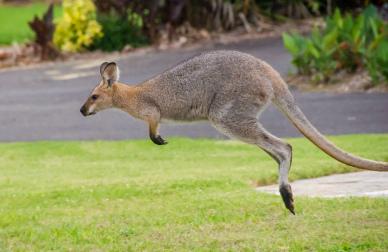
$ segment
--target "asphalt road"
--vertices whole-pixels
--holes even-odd
[[[144,138],[148,137],[147,127],[144,123],[136,120],[117,110],[104,111],[92,117],[85,118],[79,113],[79,109],[92,88],[99,82],[98,67],[102,61],[117,60],[121,69],[121,81],[128,83],[137,83],[153,76],[202,51],[218,49],[233,49],[243,51],[265,60],[284,75],[290,70],[290,57],[283,47],[279,39],[258,40],[252,40],[226,45],[210,45],[202,48],[190,49],[183,49],[151,53],[144,55],[136,53],[116,59],[93,60],[58,63],[26,69],[6,70],[0,71],[0,141],[20,141],[66,139],[121,139]],[[350,94],[300,93],[294,92],[298,103],[312,123],[325,134],[376,133],[388,133],[388,94]],[[198,122],[189,124],[182,124],[162,125],[161,132],[164,137],[175,135],[195,137],[205,137],[224,138],[206,122]],[[271,106],[262,116],[262,122],[267,129],[278,136],[298,136],[299,134],[283,116]]]

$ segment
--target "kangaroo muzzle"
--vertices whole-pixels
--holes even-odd
[[[84,104],[80,109],[80,111],[83,116],[87,116],[88,114],[87,108],[86,108]]]
[[[83,105],[80,109],[81,114],[86,117],[87,116],[93,115],[97,113],[94,111],[90,112],[90,110],[87,106]]]

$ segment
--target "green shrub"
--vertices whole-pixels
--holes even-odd
[[[96,14],[95,7],[92,0],[63,0],[63,17],[59,20],[54,36],[54,43],[62,50],[72,52],[81,51],[90,46],[94,40],[102,36],[101,26],[96,20]]]
[[[387,83],[388,81],[388,41],[386,40],[381,40],[376,47],[375,50],[371,50],[367,55],[367,62],[366,64],[369,74],[374,82],[377,82],[379,79],[384,78]]]
[[[328,81],[330,76],[333,74],[336,69],[337,64],[333,57],[335,51],[335,47],[334,45],[337,34],[333,32],[326,36],[322,39],[318,29],[314,28],[311,34],[311,38],[305,38],[300,35],[295,33],[290,35],[285,33],[283,36],[283,40],[286,47],[293,56],[292,63],[297,67],[298,73],[302,74],[311,75],[315,81]]]
[[[331,76],[336,72],[340,70],[345,70],[353,72],[360,68],[366,68],[371,76],[373,81],[377,81],[382,78],[388,79],[387,73],[388,55],[388,30],[387,26],[378,15],[376,8],[373,6],[368,6],[361,14],[354,18],[350,14],[342,15],[337,8],[334,14],[326,19],[326,26],[322,31],[315,27],[309,37],[304,37],[298,34],[283,34],[284,45],[291,54],[293,58],[292,63],[297,67],[298,73],[311,75],[314,81],[329,81]]]
[[[134,13],[129,13],[128,17],[121,17],[114,12],[109,13],[111,14],[99,14],[97,18],[98,22],[102,25],[102,29],[104,36],[96,39],[90,49],[100,49],[106,51],[110,51],[121,50],[128,44],[134,47],[137,47],[148,43],[147,38],[142,34],[141,30],[143,25],[142,20],[140,16]]]

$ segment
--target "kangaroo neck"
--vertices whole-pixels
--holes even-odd
[[[131,106],[140,90],[139,90],[137,86],[131,86],[124,84],[120,83],[116,83],[112,85],[113,91],[112,99],[113,107],[115,107],[125,111],[130,112],[132,106]]]

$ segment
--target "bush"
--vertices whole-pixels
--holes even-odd
[[[101,26],[99,24],[96,20],[96,14],[95,7],[92,0],[63,0],[63,17],[59,20],[54,36],[54,43],[62,50],[72,52],[81,51],[90,46],[94,40],[102,36]]]
[[[96,39],[90,49],[100,49],[106,51],[122,50],[125,46],[129,44],[134,47],[137,47],[148,43],[147,37],[142,34],[142,20],[140,16],[134,13],[131,13],[127,16],[121,17],[112,11],[111,13],[107,14],[99,14],[97,18],[98,22],[102,25],[102,29],[104,36],[100,38]]]
[[[353,72],[361,68],[366,68],[372,78],[372,80],[376,82],[382,78],[388,80],[387,68],[388,60],[388,27],[378,15],[376,8],[373,6],[368,6],[361,14],[354,18],[350,14],[342,15],[338,8],[333,15],[328,17],[326,21],[326,27],[322,31],[315,27],[309,37],[303,37],[298,34],[283,34],[284,45],[292,55],[293,58],[292,63],[296,66],[298,73],[311,75],[313,80],[318,82],[323,81],[327,82],[334,73],[340,70],[345,70]]]
[[[376,82],[382,78],[384,78],[387,83],[388,81],[388,42],[387,40],[383,40],[375,47],[377,48],[368,53],[367,58],[368,59],[366,64],[369,74],[374,82]]]

